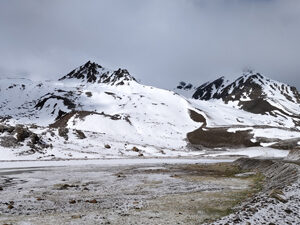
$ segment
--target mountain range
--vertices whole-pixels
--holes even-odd
[[[166,90],[141,84],[125,69],[110,70],[94,62],[88,62],[55,81],[36,82],[26,79],[2,79],[0,85],[0,149],[3,154],[3,159],[29,159],[126,157],[133,156],[186,156],[202,154],[204,150],[215,151],[219,148],[232,148],[258,146],[288,149],[299,146],[300,110],[300,96],[296,88],[270,79],[258,73],[250,71],[231,81],[223,77],[211,82],[206,83],[198,87],[192,84],[181,82],[174,91]]]

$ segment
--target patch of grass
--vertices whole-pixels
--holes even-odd
[[[219,218],[230,214],[234,212],[234,207],[240,204],[246,200],[247,198],[251,198],[252,197],[257,193],[262,190],[265,177],[260,173],[258,173],[248,178],[252,180],[252,184],[250,188],[245,190],[233,193],[230,194],[232,194],[231,199],[226,205],[230,206],[221,210],[219,210],[218,216],[219,214]],[[248,179],[246,178],[241,178],[244,179]]]
[[[261,173],[257,173],[256,175],[252,176],[253,182],[253,186],[252,188],[254,189],[251,189],[255,192],[261,191],[262,190],[265,178],[265,176]]]
[[[250,172],[241,169],[240,167],[231,163],[219,163],[215,164],[184,165],[182,169],[186,172],[188,172],[188,176],[185,174],[179,175],[176,177],[183,179],[188,179],[194,181],[202,181],[213,179],[217,180],[224,178],[234,178],[234,180],[248,180],[250,184],[249,188],[241,190],[236,190],[221,192],[212,192],[206,193],[206,197],[210,199],[210,201],[203,205],[199,206],[199,210],[205,213],[203,222],[212,222],[219,218],[223,217],[230,214],[234,212],[234,207],[240,204],[248,198],[252,197],[257,193],[262,190],[265,177],[261,173],[257,173],[246,177],[237,177],[234,175],[241,173]]]
[[[215,217],[217,214],[219,218],[220,218],[224,216],[228,215],[234,211],[230,208],[220,208],[210,207],[206,207],[204,210],[207,215]]]
[[[252,184],[250,188],[245,190],[239,191],[234,191],[226,193],[222,193],[218,192],[214,193],[211,193],[209,197],[211,200],[208,204],[203,207],[202,211],[206,213],[206,217],[202,222],[212,223],[214,221],[218,219],[228,215],[234,212],[236,210],[233,208],[240,204],[248,198],[252,197],[262,189],[264,177],[262,174],[259,173],[249,178],[240,178],[243,179],[251,179],[253,183]]]

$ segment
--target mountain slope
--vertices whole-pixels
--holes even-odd
[[[299,122],[300,116],[300,95],[296,88],[270,79],[261,75],[262,74],[250,72],[245,73],[239,78],[232,82],[222,77],[210,83],[206,83],[199,87],[193,95],[193,98],[207,101],[217,99],[221,99],[224,103],[234,105],[248,112],[256,114],[262,114],[274,116],[274,117],[279,116],[294,118],[295,124]]]
[[[299,106],[297,92],[290,87],[257,75],[245,75],[234,82],[230,82],[223,78],[199,87],[194,95],[195,99],[187,99],[174,92],[140,84],[126,69],[110,70],[89,61],[56,81],[33,82],[27,79],[2,79],[0,83],[0,148],[3,160],[15,157],[19,159],[48,158],[89,158],[143,156],[187,156],[203,154],[205,152],[195,151],[195,147],[206,148],[256,146],[269,146],[273,144],[287,145],[289,139],[293,139],[293,146],[298,143],[296,138],[300,138],[297,113]],[[245,109],[252,100],[256,102],[257,98],[277,108],[257,114]],[[191,85],[182,83],[181,89],[192,90]]]
[[[21,124],[34,124],[42,127],[34,131],[39,134],[45,134],[56,149],[85,149],[91,150],[97,148],[103,155],[104,147],[104,142],[115,143],[114,148],[105,154],[119,155],[129,155],[133,153],[128,146],[148,149],[150,154],[160,154],[173,149],[186,151],[186,133],[198,128],[202,123],[196,122],[190,118],[189,110],[195,110],[186,100],[173,92],[140,84],[131,76],[127,70],[121,69],[114,71],[106,69],[95,63],[88,62],[57,81],[49,81],[41,83],[37,83],[27,80],[6,80],[0,83],[1,91],[0,101],[3,105],[0,109],[2,117],[13,117],[7,121],[10,125]],[[58,129],[69,129],[68,137],[59,137]],[[77,134],[78,130],[82,131],[89,141],[83,140],[78,140]],[[103,140],[98,144],[96,139]],[[56,135],[51,135],[51,129]],[[133,154],[143,154],[138,151]]]
[[[224,76],[212,82],[208,82],[200,86],[196,91],[190,101],[195,108],[200,109],[206,116],[206,127],[203,127],[187,134],[188,140],[193,144],[197,146],[199,145],[211,148],[217,147],[258,146],[271,146],[275,148],[280,148],[291,149],[297,146],[300,135],[299,131],[300,127],[300,100],[298,91],[294,88],[282,83],[272,80],[261,75],[250,71],[237,79],[233,81],[227,80]]]

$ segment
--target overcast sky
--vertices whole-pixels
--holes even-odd
[[[223,75],[231,77],[237,77],[245,67],[250,67],[267,76],[300,88],[300,0],[294,0],[2,0],[0,4],[0,77],[29,77],[33,79],[55,79],[64,75],[73,69],[89,60],[95,61],[104,66],[114,69],[120,67],[128,69],[131,74],[144,83],[171,89],[181,80],[200,84],[208,80],[212,80]]]

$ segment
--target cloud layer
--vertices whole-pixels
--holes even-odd
[[[300,90],[300,69],[299,65],[300,53],[300,0],[215,0],[142,0],[28,0],[24,1],[16,0],[0,1],[0,76],[28,76],[34,79],[56,79],[78,66],[89,60],[95,61],[105,66],[113,68],[121,67],[126,68],[138,79],[148,84],[166,88],[172,88],[181,80],[198,84],[225,75],[233,77],[238,76],[244,67],[250,67],[272,78],[297,86]]]

